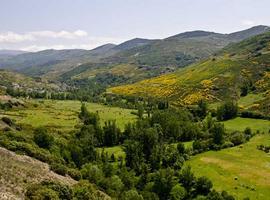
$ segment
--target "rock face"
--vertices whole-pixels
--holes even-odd
[[[24,195],[26,188],[28,184],[36,183],[40,182],[44,180],[53,180],[68,185],[72,185],[77,182],[69,177],[61,176],[55,173],[50,170],[47,164],[32,158],[28,156],[22,155],[18,155],[6,149],[0,147],[0,200],[7,200],[24,199]]]

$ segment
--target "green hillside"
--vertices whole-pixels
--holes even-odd
[[[217,102],[226,99],[238,99],[246,93],[260,94],[263,97],[259,100],[264,102],[266,107],[269,104],[266,98],[269,98],[270,82],[270,33],[267,33],[260,35],[236,44],[230,45],[221,51],[218,55],[192,65],[186,68],[178,70],[177,72],[155,78],[145,80],[129,85],[125,85],[111,88],[107,91],[117,94],[126,95],[132,95],[146,97],[154,97],[169,100],[175,104],[192,104],[197,102],[198,100],[203,99],[213,102]]]

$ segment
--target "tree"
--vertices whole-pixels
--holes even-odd
[[[237,103],[236,103],[232,101],[228,101],[226,102],[222,105],[217,108],[217,118],[219,121],[228,120],[236,117],[238,113],[238,107]]]
[[[84,124],[85,125],[94,125],[94,127],[98,127],[99,123],[99,115],[96,113],[92,113],[88,111],[85,104],[83,103],[81,106],[81,112],[79,113],[79,117]]]
[[[210,191],[213,185],[211,181],[206,177],[203,176],[203,177],[198,178],[197,182],[196,180],[196,190],[197,194],[203,195],[207,195]]]
[[[125,192],[124,192],[121,198],[119,199],[122,200],[143,200],[143,199],[142,195],[138,194],[139,193],[135,190],[130,190]]]
[[[104,137],[104,145],[107,146],[111,146],[116,145],[120,142],[119,141],[121,131],[120,130],[116,125],[115,121],[107,121],[109,122],[105,122],[105,126],[103,127]]]
[[[169,198],[171,190],[176,183],[176,181],[174,175],[174,170],[170,169],[171,168],[167,168],[165,169],[161,169],[154,174],[154,180],[153,191],[158,195],[161,200],[166,200]]]
[[[103,179],[104,175],[102,170],[96,165],[92,164],[88,163],[90,164],[87,164],[83,165],[82,169],[81,170],[82,176],[83,178],[88,180],[89,182],[96,183],[96,184]]]
[[[185,188],[180,185],[181,184],[176,184],[172,189],[170,193],[170,200],[182,200],[184,199],[186,195],[186,191]]]
[[[130,169],[134,169],[137,173],[138,172],[141,170],[141,164],[142,164],[144,160],[143,158],[142,145],[137,141],[130,140],[126,140],[126,141],[124,144],[124,149],[126,156],[125,161],[126,159],[126,166],[132,168]]]
[[[189,166],[187,166],[183,168],[180,174],[180,181],[187,191],[188,194],[195,185],[196,182],[194,174],[191,171],[191,167]]]
[[[40,127],[41,128],[37,128],[34,132],[34,140],[37,145],[42,148],[49,149],[52,145],[54,143],[54,139],[53,136],[52,136],[48,133],[46,128]]]
[[[96,158],[97,153],[96,152],[95,147],[94,147],[97,142],[95,137],[95,133],[96,131],[93,125],[83,125],[81,129],[76,135],[76,141],[75,141],[78,147],[79,146],[82,150],[84,163],[95,160]]]
[[[138,106],[138,115],[139,119],[142,119],[143,118],[144,110],[143,106],[140,104]]]
[[[198,108],[197,112],[198,116],[202,119],[205,118],[206,114],[207,116],[207,104],[204,100],[200,100],[198,103]]]
[[[185,145],[181,142],[180,141],[177,145],[177,149],[179,154],[183,155],[185,152]]]
[[[147,128],[144,133],[142,135],[142,139],[141,137],[143,147],[143,151],[146,160],[149,160],[149,158],[152,153],[154,147],[158,144],[158,140],[159,138],[157,130],[154,128]]]
[[[224,125],[220,123],[215,123],[211,129],[209,131],[212,135],[214,144],[221,145],[223,142],[224,137],[225,133]]]

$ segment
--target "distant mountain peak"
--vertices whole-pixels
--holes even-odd
[[[270,31],[270,27],[269,26],[261,25],[257,25],[259,26],[255,26],[245,30],[236,32],[229,34],[228,33],[228,37],[234,40],[238,40],[242,39],[240,40],[246,39],[252,36],[257,35],[264,33],[268,31]]]
[[[218,33],[212,32],[200,30],[195,30],[197,31],[190,31],[182,33],[169,37],[170,38],[189,38],[204,37],[212,35],[216,35],[220,33]]]
[[[116,46],[118,45],[112,43],[108,43],[97,47],[93,49],[90,50],[92,51],[93,50],[97,50],[106,48],[106,49],[115,47]]]
[[[141,46],[146,45],[156,40],[145,39],[143,38],[135,38],[130,40],[129,40],[120,44],[115,47],[114,48],[114,49],[119,50],[125,50]]]

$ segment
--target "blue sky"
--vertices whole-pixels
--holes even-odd
[[[163,38],[186,31],[197,30],[203,30],[227,33],[245,29],[259,24],[270,25],[270,0],[158,0],[0,0],[0,49],[21,49],[31,51],[42,50],[48,48],[60,49],[65,48],[81,48],[90,49],[106,43],[118,43],[135,37],[150,38]]]

